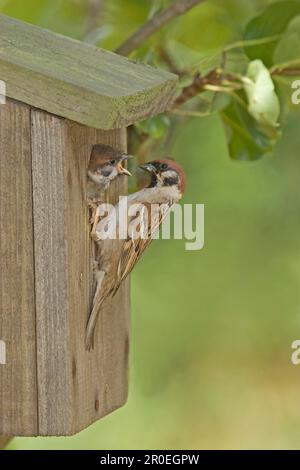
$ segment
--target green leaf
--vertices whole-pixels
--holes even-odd
[[[254,60],[248,65],[247,75],[243,77],[244,87],[248,101],[248,110],[257,122],[267,126],[277,127],[280,113],[280,103],[275,91],[275,87],[269,71],[265,66],[261,60]]]
[[[300,60],[300,16],[299,16],[293,20],[289,26],[288,30],[283,37],[279,42],[275,50],[274,55],[274,63],[277,64],[284,63],[298,59]]]
[[[287,0],[272,4],[259,16],[250,21],[247,26],[244,37],[245,40],[256,40],[280,35],[284,33],[292,19],[296,16],[300,14],[300,2],[296,0]],[[281,37],[276,37],[269,45],[263,44],[252,46],[247,46],[245,49],[247,56],[252,60],[259,58],[263,61],[266,66],[270,67],[273,63],[273,57],[274,51]]]
[[[275,52],[274,56],[274,60],[275,64],[278,63],[282,63],[291,61],[299,59],[300,55],[300,32],[291,32],[290,34],[286,35],[278,45]]]
[[[135,128],[140,132],[148,135],[154,139],[159,139],[165,135],[170,126],[170,120],[166,115],[162,114],[157,116],[150,118],[142,122],[135,124]]]
[[[228,145],[231,158],[235,160],[250,161],[256,161],[272,151],[275,140],[272,140],[260,129],[255,121],[239,103],[233,102],[222,114],[224,122],[228,131]]]

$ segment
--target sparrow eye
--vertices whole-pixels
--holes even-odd
[[[117,160],[114,159],[110,160],[110,164],[113,165],[117,164],[116,163],[116,161]]]
[[[168,165],[166,163],[162,163],[160,166],[160,170],[164,171],[168,169]]]

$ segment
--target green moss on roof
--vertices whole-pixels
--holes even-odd
[[[0,14],[0,79],[6,82],[8,96],[54,114],[100,129],[112,129],[130,125],[135,122],[165,111],[173,101],[177,79],[175,75],[143,64],[134,62],[115,54],[96,47],[5,16]]]

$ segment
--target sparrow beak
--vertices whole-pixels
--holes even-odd
[[[123,154],[121,159],[122,161],[127,160],[133,158],[133,156],[129,154]]]
[[[119,175],[123,175],[132,176],[132,174],[127,169],[122,166],[122,161],[125,160],[125,158],[121,158],[123,159],[118,163],[117,167],[118,173]],[[127,157],[126,160],[129,158],[130,157]]]
[[[118,174],[124,174],[128,176],[132,176],[132,175],[127,169],[122,166],[122,162],[127,160],[131,158],[132,158],[132,156],[128,154],[124,154],[124,156],[123,154],[120,162],[119,162],[117,166]]]
[[[156,169],[155,166],[150,163],[146,163],[146,164],[139,165],[139,169],[140,168],[145,171],[151,174],[155,174],[156,173]]]

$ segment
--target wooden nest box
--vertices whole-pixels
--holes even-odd
[[[86,324],[90,312],[92,278],[90,229],[86,199],[86,171],[93,144],[106,143],[126,151],[126,126],[164,111],[173,101],[177,77],[164,71],[130,61],[115,54],[0,15],[0,82],[6,86],[6,103],[0,104],[0,387],[0,435],[22,436],[49,435],[72,435],[124,404],[127,398],[129,331],[129,285],[126,281],[115,298],[107,302],[97,326],[94,351],[86,352],[84,341]],[[124,177],[110,189],[109,200],[114,201],[127,190]]]

